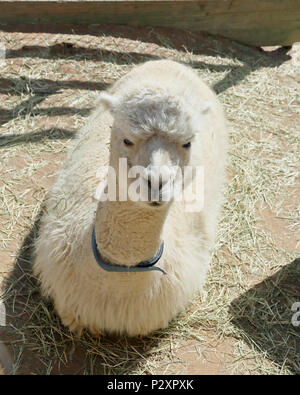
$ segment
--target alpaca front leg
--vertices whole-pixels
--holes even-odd
[[[74,315],[73,315],[69,312],[64,311],[62,314],[62,312],[58,313],[64,326],[68,328],[73,334],[79,337],[81,336],[84,329],[86,328],[93,337],[97,338],[102,337],[104,336],[104,332],[94,327],[87,327],[81,323],[80,318],[80,317],[75,318]]]
[[[79,337],[80,337],[84,328],[75,318],[69,315],[60,315],[61,319],[62,322],[64,326],[68,327],[69,330],[75,335]]]
[[[80,317],[75,317],[70,310],[64,310],[55,305],[55,309],[61,320],[64,326],[68,328],[71,332],[77,336],[81,336],[82,332],[84,328],[80,321]]]

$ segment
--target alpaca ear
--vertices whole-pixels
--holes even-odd
[[[96,104],[103,104],[105,108],[111,111],[112,113],[115,112],[116,108],[117,107],[119,103],[119,99],[115,96],[107,93],[106,92],[102,92],[99,96],[97,101]]]
[[[201,104],[201,113],[204,114],[208,113],[213,107],[213,103],[209,101],[203,101]]]
[[[213,109],[214,105],[213,102],[207,101],[203,101],[197,105],[193,120],[193,126],[195,131],[200,132],[206,127],[202,126],[206,123],[206,117],[203,116]]]

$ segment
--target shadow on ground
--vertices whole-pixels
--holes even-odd
[[[31,132],[24,134],[12,134],[8,135],[0,136],[0,148],[5,146],[6,147],[17,144],[22,144],[28,142],[32,143],[42,141],[46,139],[49,140],[58,140],[70,138],[73,138],[75,133],[69,130],[61,128],[50,128],[52,129],[41,130],[37,132]]]
[[[243,294],[233,301],[230,307],[230,312],[233,318],[232,322],[240,331],[242,339],[250,345],[254,345],[258,351],[262,352],[271,360],[280,366],[290,369],[292,373],[300,374],[300,325],[295,327],[292,323],[292,317],[296,313],[292,311],[292,305],[296,302],[300,302],[300,257],[288,265],[284,267],[275,274],[255,286]]]
[[[236,59],[243,63],[239,66],[231,65],[212,64],[202,61],[196,61],[188,64],[196,69],[204,69],[213,72],[227,72],[224,78],[214,84],[212,88],[219,94],[242,81],[251,73],[263,67],[276,67],[292,58],[287,54],[288,48],[282,47],[266,53],[259,48],[253,48],[229,41],[223,38],[215,38],[203,33],[194,33],[180,30],[161,28],[134,28],[127,26],[106,25],[92,26],[61,25],[48,26],[38,25],[1,25],[1,29],[10,32],[59,33],[67,35],[66,40],[74,34],[89,35],[99,37],[99,47],[93,48],[79,46],[69,42],[62,42],[51,46],[33,45],[24,45],[17,49],[7,49],[6,54],[7,59],[22,58],[67,59],[73,59],[90,61],[113,62],[117,64],[136,64],[151,60],[159,59],[164,57],[163,52],[159,55],[147,52],[143,53],[134,51],[122,52],[101,48],[101,36],[109,36],[156,44],[161,47],[175,49],[183,52],[187,51],[196,55],[208,55],[231,59]],[[81,81],[73,80],[56,81],[44,79],[29,79],[22,76],[14,78],[0,78],[0,94],[6,94],[30,92],[32,97],[25,100],[12,109],[0,108],[0,125],[24,114],[53,116],[79,113],[83,115],[88,115],[90,109],[61,108],[35,109],[34,107],[42,102],[48,97],[65,89],[74,89],[101,90],[105,89],[110,85],[95,81]]]

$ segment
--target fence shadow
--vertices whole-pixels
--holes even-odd
[[[0,126],[18,117],[25,117],[26,115],[35,116],[41,116],[45,115],[50,116],[56,116],[80,114],[82,116],[88,116],[92,108],[57,107],[51,107],[44,109],[34,108],[39,104],[40,104],[51,95],[57,94],[66,89],[81,89],[95,91],[100,91],[105,89],[110,85],[102,82],[92,81],[80,81],[76,80],[64,81],[58,81],[47,79],[27,79],[23,77],[18,77],[14,78],[0,78],[0,94],[15,94],[17,91],[20,96],[23,93],[30,92],[30,97],[11,109],[0,107]]]
[[[251,73],[263,67],[276,67],[292,58],[287,54],[288,48],[283,47],[270,52],[265,52],[260,49],[250,47],[232,42],[226,39],[215,38],[205,33],[197,33],[173,29],[161,28],[141,28],[118,25],[81,26],[77,25],[36,25],[0,25],[3,30],[9,32],[38,32],[89,35],[99,37],[99,44],[101,44],[101,36],[109,35],[115,37],[155,44],[161,47],[176,49],[184,52],[188,51],[197,55],[209,55],[232,59],[238,59],[242,64],[241,66],[231,65],[220,65],[198,60],[188,63],[192,68],[213,71],[227,71],[225,77],[215,83],[212,88],[219,94],[242,81]],[[24,45],[18,49],[7,49],[6,57],[10,59],[27,57],[49,59],[75,59],[111,62],[118,64],[135,64],[164,57],[164,55],[159,56],[149,52],[143,53],[135,51],[121,52],[104,48],[91,48],[79,46],[68,42],[62,42],[51,46],[31,45],[33,46]],[[95,81],[55,81],[44,79],[33,79],[27,80],[23,76],[16,78],[0,78],[0,92],[5,94],[14,91],[16,87],[18,92],[31,92],[32,96],[11,110],[0,108],[0,125],[22,114],[43,115],[45,110],[36,109],[32,111],[33,107],[42,102],[47,97],[64,89],[76,89],[103,90],[109,85]],[[75,113],[76,109],[64,108],[60,113],[59,109],[47,110],[47,115]],[[89,109],[82,109],[83,113],[87,113]]]
[[[36,132],[31,132],[19,135],[20,134],[0,135],[0,147],[8,147],[13,145],[22,144],[28,142],[32,143],[41,141],[46,140],[61,140],[71,138],[73,138],[75,134],[73,131],[61,128],[50,128],[52,129],[47,129]]]
[[[255,286],[243,294],[233,301],[230,307],[230,312],[232,316],[232,322],[237,328],[241,330],[241,336],[249,345],[253,345],[261,352],[265,353],[268,358],[280,366],[286,367],[292,372],[296,374],[300,374],[300,326],[296,327],[292,325],[292,317],[294,313],[291,308],[294,302],[300,302],[300,257],[288,265],[284,267],[275,274]]]

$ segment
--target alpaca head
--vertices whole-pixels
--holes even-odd
[[[128,195],[130,200],[133,192],[137,192],[139,197],[136,201],[149,207],[158,208],[168,207],[174,197],[174,185],[178,182],[182,183],[182,176],[185,166],[190,165],[193,151],[193,141],[203,132],[205,115],[211,108],[211,102],[199,102],[170,96],[167,92],[140,88],[123,96],[116,94],[101,93],[99,102],[109,109],[114,119],[111,135],[111,153],[110,164],[115,170],[119,169],[120,159],[126,160],[126,169],[128,176],[127,189]]]

